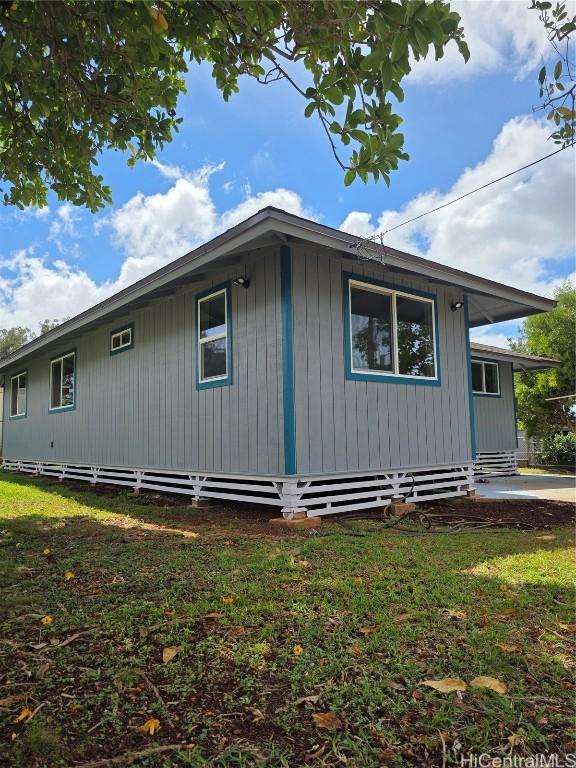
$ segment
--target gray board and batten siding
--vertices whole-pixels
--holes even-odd
[[[415,275],[398,274],[377,263],[344,258],[338,251],[316,245],[294,244],[290,246],[261,248],[233,267],[211,270],[204,281],[187,284],[168,297],[158,298],[125,316],[125,325],[133,324],[134,348],[110,356],[110,333],[123,326],[118,318],[28,359],[28,409],[25,419],[5,419],[4,456],[29,460],[139,468],[284,476],[290,463],[285,461],[284,397],[294,397],[287,412],[294,415],[292,472],[298,476],[466,463],[472,461],[465,312],[451,312],[450,305],[462,292]],[[343,305],[343,273],[395,283],[399,288],[435,294],[437,307],[440,385],[354,381],[346,378]],[[195,296],[240,274],[250,277],[248,289],[230,285],[232,309],[232,383],[197,390]],[[73,348],[76,352],[76,408],[52,414],[48,409],[50,359]],[[282,247],[291,279],[293,347],[293,370],[284,368],[281,263]],[[285,373],[291,377],[292,390],[282,386]],[[23,366],[6,372],[6,381]]]
[[[282,379],[282,339],[279,247],[257,250],[235,266],[210,271],[202,282],[189,283],[167,297],[153,299],[146,306],[82,334],[45,353],[40,352],[5,374],[6,382],[24,367],[28,369],[28,404],[26,418],[9,419],[9,386],[5,386],[4,456],[33,460],[107,466],[275,475],[284,473]],[[251,276],[248,290],[230,285],[232,313],[232,381],[229,385],[197,390],[195,296],[245,273]],[[76,405],[74,410],[49,413],[49,360],[72,349],[76,350]],[[133,322],[134,348],[110,355],[110,333]]]
[[[296,475],[301,475],[466,463],[472,461],[466,319],[463,311],[451,311],[450,304],[461,297],[461,291],[412,275],[400,274],[374,262],[350,260],[335,251],[311,245],[299,245],[292,248]],[[350,380],[346,376],[343,307],[343,273],[387,282],[407,291],[424,292],[435,295],[437,308],[440,386],[427,386],[412,379],[401,383]]]
[[[500,395],[483,395],[473,394],[476,425],[476,442],[478,451],[496,451],[513,450],[517,449],[516,434],[516,420],[514,398],[513,366],[511,362],[493,360],[499,365]],[[472,351],[472,358],[487,359],[479,355],[475,356]]]

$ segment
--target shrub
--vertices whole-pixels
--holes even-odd
[[[575,467],[576,463],[576,434],[572,433],[566,435],[558,433],[546,436],[543,440],[540,451],[538,455],[538,462],[542,464],[557,465],[562,465]]]

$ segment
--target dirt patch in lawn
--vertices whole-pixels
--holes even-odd
[[[457,520],[479,520],[492,521],[496,524],[506,523],[505,527],[516,527],[529,526],[539,529],[547,529],[553,527],[573,524],[575,519],[576,505],[569,502],[561,502],[542,500],[491,500],[489,501],[468,501],[426,504],[422,505],[426,513],[431,515],[435,524],[441,522],[432,516],[439,515],[444,523],[449,525]]]

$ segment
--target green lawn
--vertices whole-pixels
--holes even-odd
[[[0,597],[2,632],[0,669],[1,765],[18,767],[96,765],[98,760],[123,755],[122,766],[136,753],[167,747],[135,758],[137,766],[342,766],[355,767],[460,765],[460,752],[488,752],[496,757],[573,749],[573,670],[569,643],[573,627],[573,537],[571,529],[414,537],[386,531],[361,538],[348,536],[332,524],[314,538],[302,533],[281,534],[257,525],[241,527],[224,511],[205,516],[185,507],[157,507],[123,493],[103,495],[2,473],[0,477]],[[464,692],[446,694],[421,685],[425,679],[460,678],[468,683],[477,676],[492,676],[508,686],[505,695],[468,685]],[[151,718],[161,727],[151,736],[140,729]],[[161,661],[164,648],[179,649],[171,662]],[[332,713],[326,729],[317,714]]]

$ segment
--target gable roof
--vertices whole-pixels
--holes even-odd
[[[512,319],[550,310],[556,305],[554,301],[383,245],[363,241],[358,237],[273,207],[267,207],[204,244],[108,298],[31,341],[0,362],[0,372],[5,371],[37,351],[56,344],[134,309],[151,299],[171,292],[185,281],[198,279],[210,269],[225,264],[227,259],[250,249],[281,242],[312,243],[336,250],[353,260],[362,261],[369,259],[377,261],[390,271],[419,274],[430,282],[453,286],[468,296],[470,325],[475,326]]]
[[[486,345],[475,342],[470,342],[472,357],[476,356],[489,359],[500,360],[507,362],[512,362],[514,370],[535,371],[559,367],[562,363],[554,359],[540,356],[530,355],[512,350]]]

